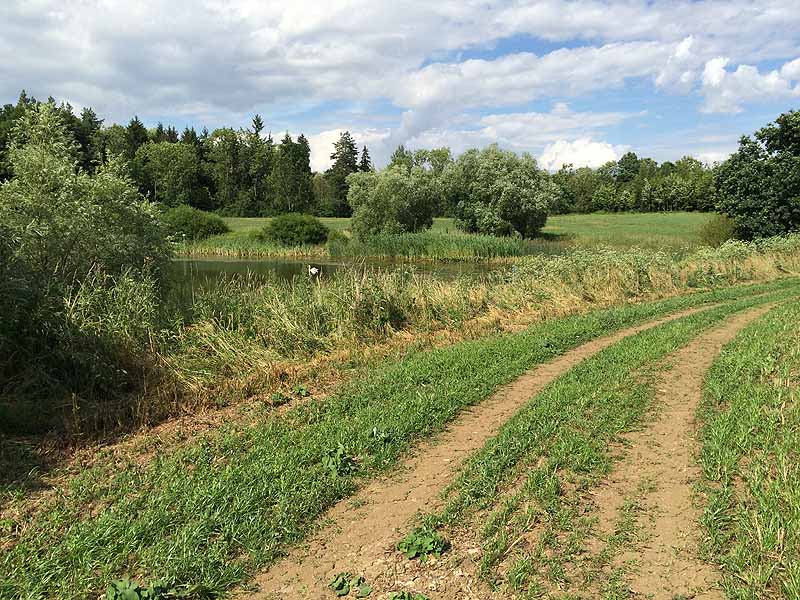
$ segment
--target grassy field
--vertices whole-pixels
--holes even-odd
[[[278,415],[269,404],[262,404],[248,427],[235,422],[194,438],[182,448],[158,451],[147,461],[99,457],[57,494],[48,495],[26,511],[18,495],[5,507],[0,536],[0,597],[84,598],[98,592],[113,579],[128,574],[142,581],[162,580],[165,588],[195,596],[217,596],[278,556],[290,544],[300,541],[324,509],[354,491],[357,485],[392,466],[412,445],[445,427],[463,409],[489,396],[496,388],[534,366],[598,336],[681,309],[717,302],[726,303],[622,343],[546,392],[551,401],[530,406],[512,420],[494,443],[477,457],[458,484],[459,500],[446,513],[451,516],[492,495],[498,484],[523,457],[546,446],[557,453],[563,467],[601,474],[607,463],[604,445],[614,433],[636,421],[647,401],[647,390],[632,377],[636,369],[652,362],[732,312],[798,293],[796,280],[783,280],[775,283],[674,298],[653,303],[630,305],[540,324],[514,335],[495,337],[407,355],[405,359],[373,370],[323,402],[310,399]],[[585,404],[575,401],[588,395],[598,398],[588,431]],[[621,356],[625,356],[625,369],[617,371]]]
[[[800,373],[800,307],[793,303],[748,327],[722,354],[711,369],[706,383],[703,440],[701,460],[708,487],[708,499],[703,520],[708,531],[709,549],[722,566],[724,589],[730,598],[800,598],[800,465],[800,405],[798,401],[798,377]]]
[[[331,246],[282,247],[256,239],[253,235],[269,222],[269,218],[225,218],[232,232],[187,246],[181,253],[192,255],[205,255],[259,257],[274,257],[279,256],[399,258],[413,260],[463,260],[498,259],[538,254],[559,254],[575,248],[594,247],[600,245],[622,248],[639,247],[652,249],[673,250],[697,247],[700,243],[699,231],[712,215],[705,213],[620,213],[614,214],[562,215],[551,216],[539,239],[521,240],[464,234],[457,229],[452,219],[437,218],[429,232],[396,236],[380,236],[366,242],[337,243]],[[345,231],[349,229],[349,218],[322,218],[323,222],[332,230]]]

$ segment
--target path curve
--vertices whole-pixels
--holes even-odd
[[[431,512],[440,507],[442,491],[451,482],[464,459],[483,446],[488,439],[496,434],[503,424],[547,385],[574,366],[626,337],[667,322],[716,306],[715,304],[683,311],[591,341],[527,372],[481,403],[466,410],[441,434],[432,441],[420,444],[412,456],[392,474],[369,483],[353,496],[340,502],[326,513],[322,521],[329,523],[303,544],[291,550],[288,555],[254,578],[251,592],[247,597],[261,599],[282,599],[325,598],[331,595],[326,586],[334,576],[343,571],[365,576],[368,582],[385,581],[397,541],[418,511]]]
[[[696,418],[706,374],[717,356],[742,328],[769,310],[771,305],[732,316],[721,326],[708,331],[668,357],[670,368],[661,374],[656,387],[657,419],[641,431],[626,436],[629,446],[625,457],[617,463],[606,484],[594,494],[594,502],[599,508],[598,529],[603,536],[611,534],[625,498],[631,496],[643,481],[650,482],[653,487],[643,500],[651,517],[639,521],[646,540],[640,549],[625,558],[633,559],[632,572],[627,580],[634,597],[656,600],[671,600],[675,598],[692,598],[696,600],[720,600],[725,597],[718,588],[718,574],[715,568],[699,558],[700,532],[700,512],[692,487],[702,476],[697,460],[699,449]]]

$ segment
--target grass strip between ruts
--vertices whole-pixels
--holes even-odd
[[[708,498],[703,518],[708,534],[708,548],[721,566],[725,590],[730,598],[800,598],[800,415],[798,396],[798,377],[800,373],[800,304],[792,303],[772,312],[747,327],[720,355],[711,369],[705,385],[701,460],[706,481]]]

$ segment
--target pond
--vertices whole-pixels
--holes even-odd
[[[339,261],[283,258],[271,259],[205,258],[178,258],[173,261],[173,277],[178,283],[194,288],[201,288],[210,286],[222,279],[234,276],[274,276],[287,280],[299,276],[308,277],[308,266],[312,265],[320,270],[323,277],[345,270],[370,271],[378,270],[389,271],[405,267],[421,275],[447,280],[466,275],[478,277],[499,269],[508,268],[508,265],[484,262],[454,262],[412,263],[396,261],[376,260]]]

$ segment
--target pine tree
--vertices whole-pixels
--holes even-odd
[[[404,145],[400,144],[392,155],[389,162],[389,167],[401,166],[410,171],[414,164],[414,156],[412,152],[405,149]]]
[[[151,141],[158,143],[166,141],[166,132],[163,125],[160,121],[156,127],[151,136]]]
[[[177,131],[174,126],[169,126],[166,131],[165,136],[165,141],[172,143],[178,143],[179,139]]]
[[[367,147],[363,146],[361,157],[359,164],[359,171],[364,172],[368,172],[373,170],[373,166]]]
[[[348,185],[346,180],[349,175],[358,171],[358,151],[354,140],[349,131],[345,131],[334,145],[334,152],[330,155],[333,162],[332,166],[325,172],[333,195],[333,208],[336,216],[350,216],[352,211],[347,202]]]
[[[125,157],[128,161],[132,161],[138,148],[147,142],[149,138],[147,130],[139,118],[136,115],[129,123],[126,130],[127,135]]]
[[[252,118],[252,125],[253,133],[260,136],[260,135],[264,128],[264,124],[262,119],[258,113]]]
[[[100,136],[103,120],[98,118],[96,114],[92,109],[87,107],[82,110],[78,123],[75,137],[80,147],[79,152],[79,163],[82,169],[88,172],[93,172],[100,161],[102,157],[102,143]]]

